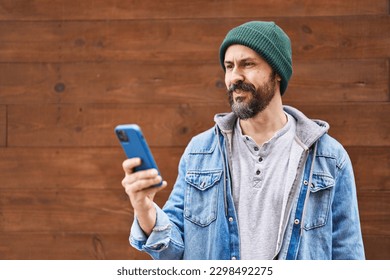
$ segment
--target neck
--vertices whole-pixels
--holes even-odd
[[[258,145],[262,145],[274,136],[275,133],[283,127],[287,122],[287,117],[284,113],[280,95],[275,95],[275,96],[265,110],[259,113],[255,117],[245,120],[240,120],[240,124],[243,134],[250,136]]]

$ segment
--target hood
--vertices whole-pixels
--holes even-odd
[[[297,123],[297,130],[296,135],[302,144],[308,147],[312,146],[317,140],[329,130],[329,125],[327,122],[319,120],[313,120],[306,117],[303,113],[296,109],[290,106],[283,106],[284,111],[289,114],[296,119]],[[237,120],[237,116],[231,112],[229,113],[224,113],[216,114],[214,118],[216,125],[223,133],[228,134],[232,133],[234,127]]]

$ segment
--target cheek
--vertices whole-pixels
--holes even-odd
[[[260,86],[264,85],[268,80],[268,78],[264,73],[259,71],[260,72],[253,73],[253,75],[249,76],[248,77],[247,82],[251,83],[252,84],[257,88]]]

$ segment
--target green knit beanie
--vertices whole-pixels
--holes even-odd
[[[272,68],[282,79],[280,89],[282,95],[283,95],[288,85],[289,80],[292,74],[292,53],[290,40],[284,31],[273,22],[251,21],[230,30],[226,36],[220,47],[220,62],[225,72],[226,70],[224,64],[226,50],[230,45],[238,44],[243,45],[252,49],[258,53],[261,57],[267,61]]]

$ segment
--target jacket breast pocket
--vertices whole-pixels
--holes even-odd
[[[203,227],[207,226],[215,220],[217,216],[218,183],[221,179],[222,175],[222,170],[208,170],[206,171],[188,171],[185,179],[188,185],[186,190],[184,210],[184,215],[186,219],[198,225]]]
[[[310,192],[305,211],[305,218],[304,229],[308,230],[320,227],[326,225],[328,218],[331,205],[332,191],[335,184],[334,178],[329,175],[325,174],[313,174],[312,183],[310,187]]]

